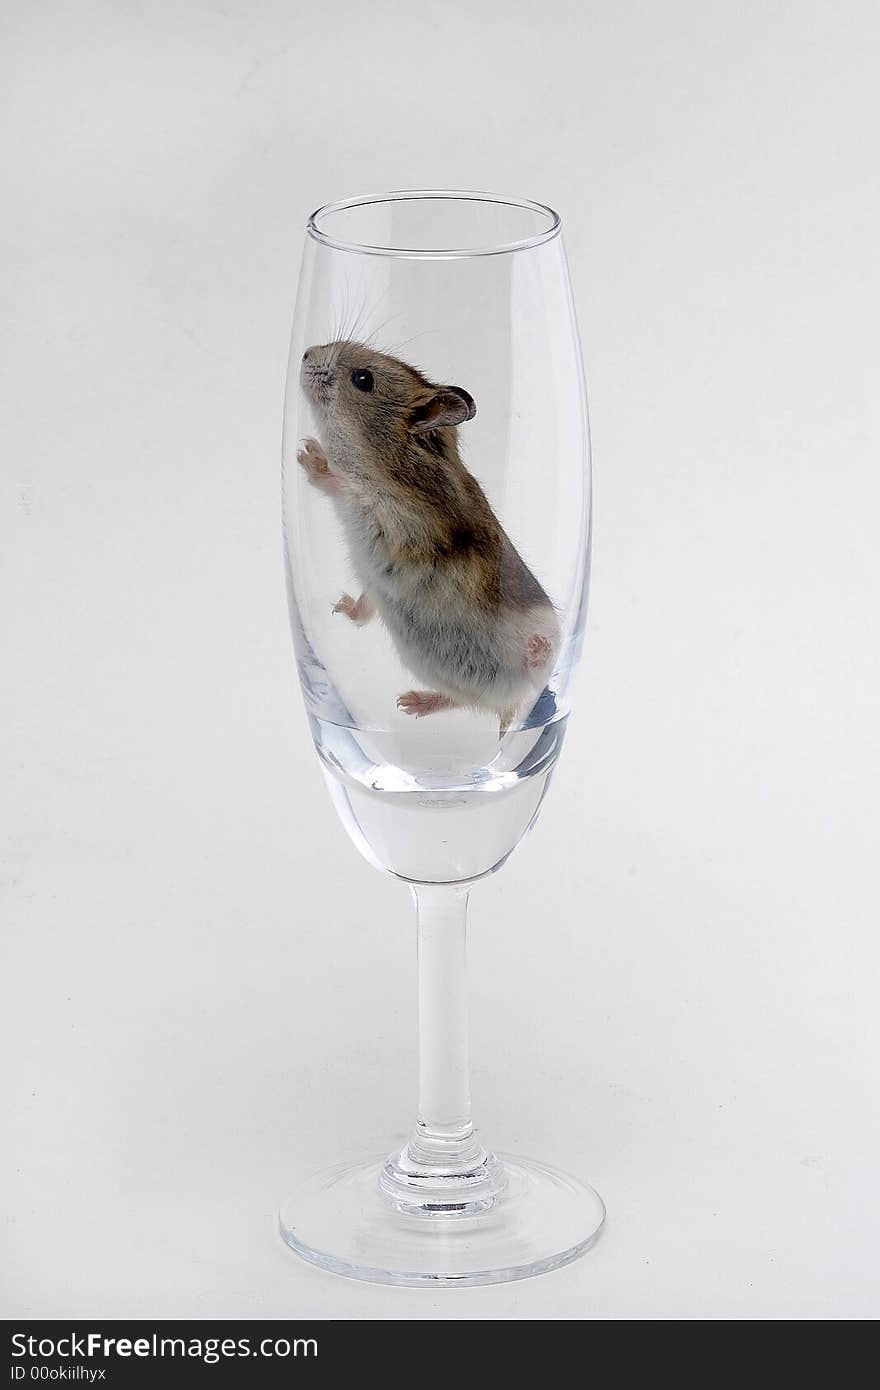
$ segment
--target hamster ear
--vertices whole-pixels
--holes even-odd
[[[455,426],[473,418],[476,412],[476,407],[473,399],[467,391],[457,386],[445,386],[440,388],[425,402],[416,408],[411,417],[410,432],[421,432],[432,429]]]

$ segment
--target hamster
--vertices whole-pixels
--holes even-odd
[[[475,416],[475,401],[462,387],[434,384],[415,368],[362,343],[342,340],[308,348],[302,358],[301,384],[319,422],[321,441],[305,439],[297,456],[311,483],[334,500],[362,591],[357,599],[344,592],[333,609],[360,626],[379,613],[403,663],[427,688],[407,691],[398,698],[398,708],[415,718],[458,707],[497,712],[501,737],[542,691],[558,654],[560,630],[553,604],[500,525],[480,485],[460,459],[457,427]]]

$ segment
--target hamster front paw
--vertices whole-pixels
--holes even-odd
[[[327,458],[318,441],[313,438],[306,438],[297,453],[297,460],[304,469],[311,483],[323,491],[330,492],[338,491],[342,481],[330,470]]]
[[[349,593],[343,593],[333,609],[334,614],[343,613],[357,626],[363,626],[368,622],[375,612],[375,608],[368,595],[364,591],[356,601]]]

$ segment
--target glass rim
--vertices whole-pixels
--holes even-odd
[[[314,240],[333,249],[351,253],[414,259],[460,259],[491,255],[509,254],[539,246],[557,237],[561,229],[561,217],[555,210],[544,204],[531,200],[479,191],[437,189],[433,190],[400,190],[377,194],[358,196],[325,204],[312,212],[307,221],[307,233]],[[417,249],[400,246],[386,246],[360,242],[334,236],[321,228],[320,220],[338,212],[392,202],[414,202],[428,200],[474,202],[512,207],[531,212],[546,219],[548,226],[530,236],[501,243],[479,246],[453,246]]]

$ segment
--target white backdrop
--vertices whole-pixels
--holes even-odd
[[[877,1085],[878,461],[878,12],[872,3],[561,3],[348,3],[8,0],[3,9],[2,442],[2,860],[5,1046],[3,1312],[6,1317],[848,1318],[878,1315]],[[334,818],[308,739],[286,627],[278,526],[281,395],[304,219],[314,205],[349,194],[412,186],[484,187],[539,198],[563,212],[585,345],[596,467],[595,581],[578,709],[541,824],[506,870],[473,895],[472,1001],[475,1109],[487,1141],[547,1159],[589,1178],[608,1200],[609,1224],[600,1246],[574,1266],[521,1285],[435,1293],[361,1286],[303,1267],[275,1237],[275,1206],[299,1172],[389,1145],[407,1129],[414,1101],[414,950],[408,894],[361,862]]]

